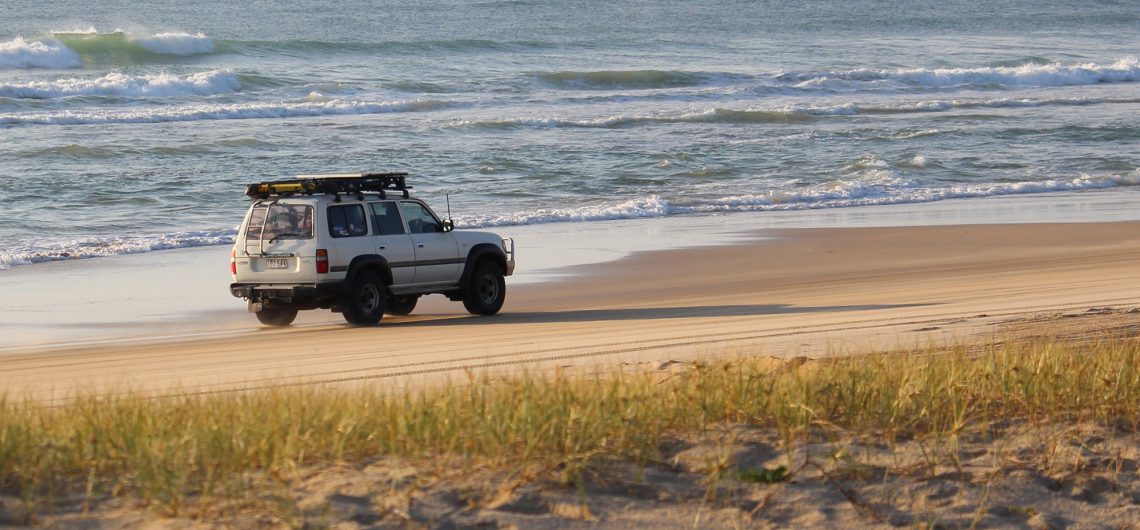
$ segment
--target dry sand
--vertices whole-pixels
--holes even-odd
[[[428,302],[414,317],[386,318],[377,328],[349,328],[331,319],[283,330],[249,328],[249,333],[91,345],[0,357],[0,384],[50,400],[79,388],[109,390],[126,386],[165,394],[177,384],[215,393],[278,384],[385,381],[406,384],[460,375],[463,368],[513,370],[572,365],[675,370],[691,360],[725,355],[824,356],[930,344],[968,344],[1059,334],[1071,341],[1110,335],[1136,337],[1140,291],[1140,223],[998,225],[765,231],[755,243],[642,253],[621,261],[580,267],[566,280],[512,288],[503,314],[493,318],[468,317],[454,303]],[[786,452],[776,431],[728,426],[710,441],[678,433],[661,446],[661,462],[599,464],[582,484],[559,484],[556,471],[450,473],[445,463],[383,460],[312,469],[283,497],[287,509],[253,512],[216,523],[163,518],[124,499],[108,499],[87,516],[65,509],[41,522],[54,527],[276,527],[303,520],[312,527],[647,528],[883,527],[906,526],[1062,528],[1132,528],[1140,522],[1140,439],[1098,425],[1010,425],[1002,438],[908,441],[893,445],[841,436]],[[754,472],[782,465],[792,472],[792,479],[770,484],[754,481]],[[0,514],[17,501],[0,496]]]
[[[203,510],[192,497],[176,518],[130,498],[96,499],[86,514],[79,499],[57,503],[51,515],[41,517],[37,526],[52,528],[126,529],[245,528],[329,528],[347,530],[378,528],[582,529],[589,528],[682,529],[727,528],[1140,528],[1140,443],[1133,434],[1121,434],[1097,425],[1012,426],[997,440],[981,435],[964,436],[952,443],[946,440],[860,440],[834,432],[788,451],[776,430],[733,426],[699,436],[678,435],[664,440],[658,462],[598,462],[579,481],[568,481],[555,469],[469,469],[443,461],[386,459],[299,470],[300,478],[273,498],[211,500]],[[18,525],[19,500],[0,493],[0,528]],[[786,469],[780,480],[764,482],[761,472]]]

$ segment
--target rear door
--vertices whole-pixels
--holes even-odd
[[[415,253],[412,238],[408,235],[398,207],[396,201],[383,201],[369,204],[369,212],[371,216],[373,231],[373,242],[375,253],[384,257],[389,263],[393,276],[394,285],[406,285],[414,282],[415,266]]]
[[[315,253],[313,228],[314,208],[311,204],[273,201],[256,204],[251,208],[244,230],[245,250],[248,255],[248,262],[239,259],[238,281],[270,283],[290,283],[310,281],[314,271],[302,266],[303,262],[312,263]]]
[[[328,253],[330,272],[335,274],[339,273],[338,278],[343,278],[355,256],[375,254],[375,250],[372,237],[368,228],[368,215],[364,204],[353,203],[329,205],[326,209],[326,221],[328,234],[332,239],[328,247]]]
[[[459,247],[452,234],[443,231],[442,222],[423,204],[417,201],[404,200],[399,202],[401,212],[407,225],[409,234],[414,247],[416,265],[414,282],[418,284],[437,283],[456,283],[460,273]]]

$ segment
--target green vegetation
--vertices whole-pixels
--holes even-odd
[[[694,365],[680,372],[615,372],[600,378],[551,373],[499,377],[472,375],[462,382],[398,392],[378,386],[350,388],[294,387],[242,393],[153,398],[136,395],[78,396],[65,403],[49,405],[10,397],[0,398],[0,492],[21,497],[27,518],[49,511],[57,498],[130,497],[172,515],[218,502],[281,491],[304,467],[362,461],[384,455],[440,462],[439,466],[523,467],[558,470],[571,480],[599,457],[654,461],[662,438],[672,433],[706,433],[726,424],[748,424],[777,429],[790,448],[818,429],[893,440],[995,432],[1003,422],[1094,422],[1134,432],[1140,420],[1140,348],[1132,342],[1118,341],[1079,347],[1050,343],[996,347],[979,355],[963,351],[884,354],[801,362],[753,358]],[[776,482],[786,479],[785,470],[756,470],[749,481]]]
[[[760,469],[748,469],[740,472],[738,478],[746,482],[770,484],[781,482],[790,478],[787,468],[784,466],[780,466],[770,469],[766,468]]]

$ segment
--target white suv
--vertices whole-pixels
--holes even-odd
[[[501,309],[505,299],[505,277],[514,273],[514,240],[486,232],[454,231],[451,220],[442,220],[423,202],[410,196],[405,181],[406,173],[368,173],[362,174],[306,175],[290,180],[250,184],[245,194],[255,199],[240,227],[231,255],[232,295],[245,299],[261,323],[272,326],[288,326],[302,309],[328,309],[342,313],[347,322],[358,325],[376,325],[384,314],[409,315],[422,295],[439,293],[462,303],[472,314],[493,315]]]

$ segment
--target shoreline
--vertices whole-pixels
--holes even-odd
[[[570,267],[562,280],[518,284],[510,288],[504,313],[492,318],[469,317],[458,304],[430,296],[411,317],[387,318],[376,328],[350,328],[331,312],[306,312],[291,329],[265,329],[241,307],[226,310],[214,328],[204,317],[184,325],[205,327],[63,346],[34,347],[0,353],[0,388],[54,400],[77,391],[110,392],[127,388],[148,393],[186,387],[202,392],[224,392],[278,385],[363,382],[381,379],[398,384],[446,379],[472,369],[512,371],[697,360],[737,354],[820,357],[918,346],[967,344],[1000,333],[1012,324],[1032,322],[1047,314],[1079,314],[1107,306],[1126,310],[1140,303],[1140,221],[1112,223],[961,225],[914,227],[770,229],[741,234],[735,243],[642,252],[621,260]],[[1018,333],[1031,336],[1056,323],[1043,322]],[[132,329],[148,330],[148,322],[135,322]],[[135,271],[123,272],[143,281]]]
[[[240,300],[231,297],[225,287],[230,281],[226,267],[228,244],[26,265],[0,271],[0,356],[14,352],[119,342],[129,343],[173,336],[197,337],[240,333],[256,328]],[[1110,222],[1140,220],[1140,190],[1113,190],[1101,192],[1058,193],[958,199],[924,203],[811,210],[776,211],[587,222],[570,222],[491,228],[515,239],[521,252],[519,268],[507,284],[513,286],[557,283],[573,277],[581,267],[623,260],[637,253],[744,243],[767,236],[757,230],[808,228],[867,228],[901,226],[980,225]],[[329,324],[337,319],[317,318],[317,312],[303,312],[298,324]],[[447,312],[449,303],[428,303],[434,311]]]

